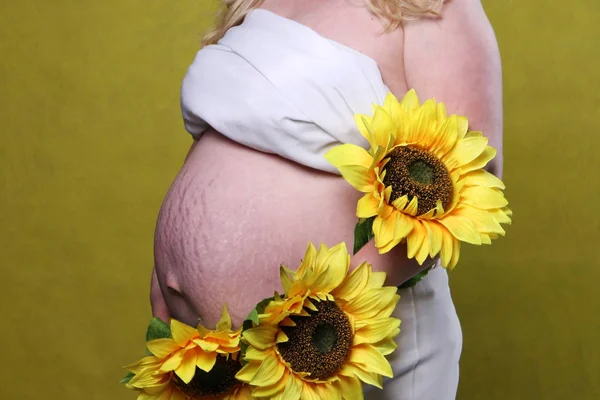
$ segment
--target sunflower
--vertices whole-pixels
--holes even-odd
[[[300,266],[293,272],[285,266],[281,267],[281,279],[284,290],[283,296],[276,295],[259,316],[259,325],[242,332],[242,340],[248,344],[244,357],[246,363],[236,376],[240,380],[249,384],[255,397],[285,400],[310,399],[362,399],[361,381],[381,388],[382,376],[391,377],[392,371],[389,363],[384,356],[394,351],[396,345],[393,339],[399,332],[400,320],[390,317],[399,299],[396,287],[383,287],[385,273],[372,271],[371,265],[363,263],[348,274],[350,261],[346,246],[342,243],[329,249],[323,244],[318,250],[310,243]]]
[[[147,341],[147,346],[152,355],[126,367],[134,376],[126,383],[126,387],[139,391],[138,400],[183,400],[196,399],[200,400],[217,399],[233,400],[251,398],[248,387],[234,378],[241,367],[239,356],[241,330],[231,331],[231,320],[225,306],[221,318],[217,324],[216,330],[210,330],[201,325],[195,328],[172,319],[170,325],[171,337]]]
[[[421,265],[428,256],[433,257],[439,254],[444,267],[454,268],[458,260],[461,241],[473,244],[490,244],[491,240],[506,233],[500,224],[510,224],[512,214],[502,191],[505,187],[502,181],[482,168],[495,157],[496,153],[481,132],[468,131],[468,118],[454,115],[448,116],[444,104],[429,100],[421,105],[415,91],[411,89],[400,102],[390,92],[382,106],[374,105],[374,116],[356,115],[355,120],[358,128],[371,147],[367,150],[352,144],[344,144],[331,149],[325,156],[351,185],[365,195],[358,201],[356,214],[362,222],[371,220],[375,244],[382,255],[403,241],[407,243],[409,259],[414,257]]]

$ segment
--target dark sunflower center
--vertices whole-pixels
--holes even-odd
[[[196,367],[194,378],[186,385],[177,375],[173,374],[173,383],[183,392],[187,395],[193,398],[200,399],[204,397],[217,396],[224,395],[231,392],[240,383],[235,377],[236,373],[241,369],[241,365],[239,361],[218,354],[214,367],[208,373]]]
[[[352,329],[349,319],[334,301],[314,302],[319,311],[307,310],[311,316],[303,317],[293,317],[296,327],[281,327],[289,339],[287,342],[278,344],[278,349],[284,360],[289,363],[295,372],[309,372],[311,379],[325,379],[334,375],[344,363],[351,349],[353,336]]]
[[[386,173],[383,183],[387,186],[392,186],[390,201],[391,202],[407,194],[410,201],[415,196],[418,200],[418,206],[417,215],[423,215],[435,207],[438,200],[442,203],[444,209],[448,209],[451,204],[453,196],[453,184],[449,173],[443,162],[430,152],[418,148],[406,146],[394,149],[388,156],[389,160],[384,169]]]
[[[319,353],[320,354],[325,354],[329,352],[334,348],[337,341],[337,335],[335,327],[330,324],[326,322],[327,323],[322,323],[316,326],[312,340],[314,345]]]

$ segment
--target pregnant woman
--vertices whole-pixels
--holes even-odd
[[[353,242],[356,203],[360,194],[344,181],[324,158],[326,151],[344,142],[368,147],[354,124],[353,114],[370,114],[372,103],[382,104],[388,91],[400,98],[413,87],[422,99],[435,98],[446,103],[449,112],[468,116],[471,129],[482,130],[499,153],[489,170],[500,177],[502,120],[500,59],[494,33],[478,0],[357,0],[224,0],[223,13],[190,67],[182,86],[182,105],[185,127],[195,139],[184,165],[170,189],[161,208],[156,230],[155,259],[151,296],[154,315],[164,319],[174,318],[194,326],[200,318],[205,326],[214,326],[219,318],[222,304],[227,303],[234,325],[238,327],[254,304],[280,288],[278,265],[298,265],[308,242],[330,245]],[[436,267],[417,286],[399,291],[401,298],[394,315],[403,320],[397,350],[390,358],[395,377],[384,383],[384,390],[368,391],[367,399],[440,400],[455,399],[462,339],[459,322],[451,298],[446,270]],[[400,285],[425,268],[406,258],[406,247],[402,245],[381,256],[373,245],[367,245],[352,259],[355,263],[366,261],[387,274],[386,285]]]

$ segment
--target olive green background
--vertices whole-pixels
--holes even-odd
[[[153,230],[158,208],[191,142],[182,125],[179,108],[179,84],[197,49],[199,36],[212,16],[206,2],[187,0],[152,2],[137,0],[30,1],[2,2],[0,9],[0,241],[2,327],[0,331],[0,399],[100,400],[136,398],[117,383],[123,374],[119,367],[142,355],[144,330],[150,316],[148,290],[152,259]],[[600,7],[598,0],[490,1],[485,4],[496,31],[503,56],[505,76],[505,180],[515,219],[506,236],[491,247],[466,247],[461,265],[451,275],[453,291],[465,333],[459,400],[600,399],[599,194],[600,53],[598,48]]]

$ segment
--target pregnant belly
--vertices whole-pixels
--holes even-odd
[[[155,252],[156,271],[172,317],[192,323],[199,317],[210,327],[217,321],[223,304],[227,304],[235,325],[239,325],[255,303],[281,289],[279,278],[279,265],[285,264],[294,269],[298,266],[309,241],[330,246],[345,241],[349,250],[352,250],[356,203],[360,195],[339,176],[306,168],[273,155],[258,152],[235,143],[214,132],[207,132],[192,151],[166,197],[160,212],[156,231]],[[378,255],[373,245],[367,245],[353,259],[353,267],[363,261],[371,262],[375,270],[388,272],[388,285],[398,285],[416,273],[418,265],[405,259],[406,249],[402,246],[384,256]]]

